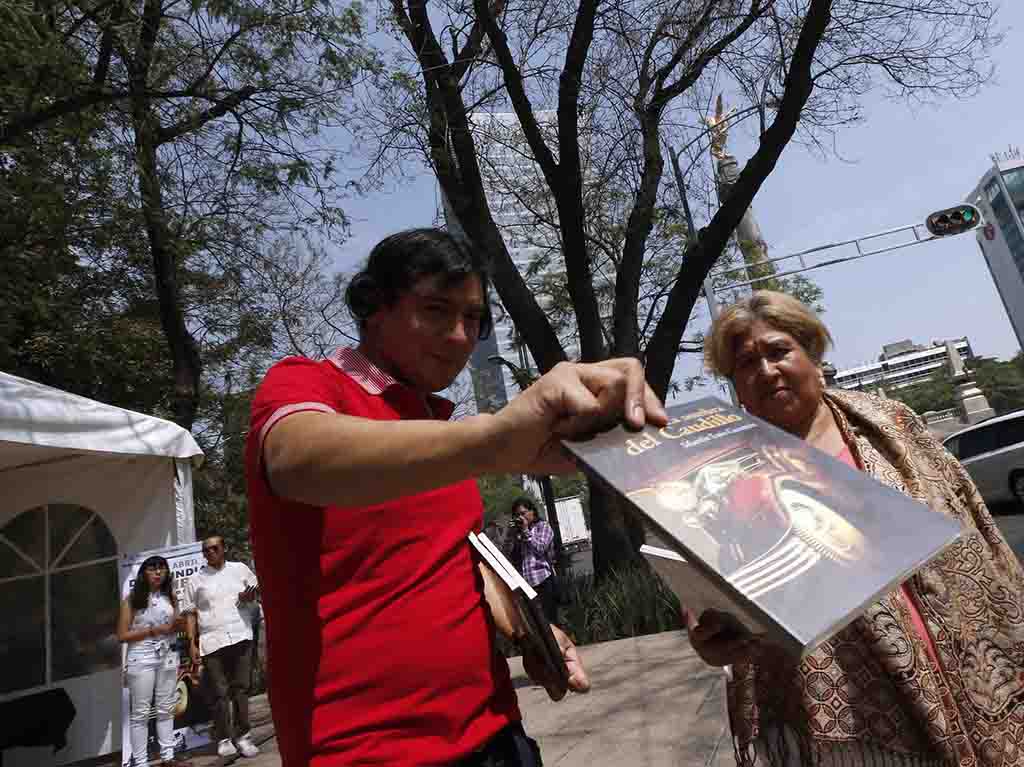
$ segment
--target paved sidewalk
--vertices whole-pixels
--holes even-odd
[[[549,700],[543,689],[530,683],[517,658],[510,661],[527,732],[539,741],[546,767],[611,767],[625,764],[638,767],[691,765],[695,767],[731,767],[734,763],[724,710],[724,678],[719,670],[707,667],[696,657],[683,633],[667,633],[588,646],[580,649],[592,679],[593,691],[586,696],[571,695],[558,704]],[[257,758],[234,760],[235,767],[279,767],[280,763],[265,695],[251,699],[254,739],[263,751]],[[195,767],[216,767],[222,763],[212,750],[190,756]]]
[[[656,766],[733,767],[734,758],[725,716],[724,677],[720,670],[708,667],[694,654],[684,633],[670,632],[583,647],[581,651],[592,680],[592,692],[584,696],[571,695],[559,703],[551,702],[541,687],[530,685],[517,661],[512,667],[518,682],[528,685],[518,690],[526,731],[539,741],[546,767],[610,767],[614,765]]]
[[[191,761],[194,767],[219,767],[234,764],[238,767],[279,767],[281,763],[275,737],[269,704],[266,695],[250,697],[250,719],[252,739],[261,750],[259,755],[248,760],[237,756],[226,761],[216,755],[216,744],[193,752],[181,758]]]

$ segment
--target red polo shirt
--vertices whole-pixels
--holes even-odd
[[[280,499],[270,491],[261,464],[262,445],[269,431],[287,415],[308,410],[339,413],[379,420],[451,417],[452,404],[437,397],[425,398],[386,375],[355,350],[341,349],[320,363],[292,356],[271,368],[255,394],[246,457],[251,533],[266,615],[271,703],[284,767],[329,767],[354,764],[435,765],[450,763],[468,754],[520,716],[507,665],[494,646],[494,632],[466,536],[482,526],[482,505],[476,483],[470,479],[447,487],[367,507],[313,507]]]

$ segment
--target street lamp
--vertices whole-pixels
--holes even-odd
[[[563,554],[563,546],[552,483],[549,475],[534,475],[541,488],[544,503],[548,513],[548,522],[551,526],[554,535],[555,555],[556,560],[561,566]],[[529,371],[505,358],[499,355],[488,356],[488,361],[498,365],[504,365],[508,367],[521,393],[537,379]]]

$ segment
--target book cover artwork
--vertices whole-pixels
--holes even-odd
[[[592,473],[631,503],[650,522],[662,544],[676,550],[698,571],[718,581],[724,592],[754,604],[738,603],[736,612],[762,614],[802,648],[821,641],[955,540],[961,530],[959,524],[836,460],[799,439],[713,397],[669,408],[669,424],[632,433],[620,427],[587,441],[565,444]]]

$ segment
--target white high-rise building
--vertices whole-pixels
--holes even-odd
[[[838,371],[833,383],[840,388],[864,391],[874,391],[880,388],[890,391],[932,380],[948,367],[947,341],[934,341],[929,345],[916,345],[909,339],[885,345],[877,361],[854,366]],[[975,358],[967,336],[949,341],[964,361]]]
[[[967,200],[981,209],[986,224],[977,230],[976,237],[1019,344],[1024,348],[1024,160],[1019,150],[1011,150],[993,158],[993,167],[987,171]]]

